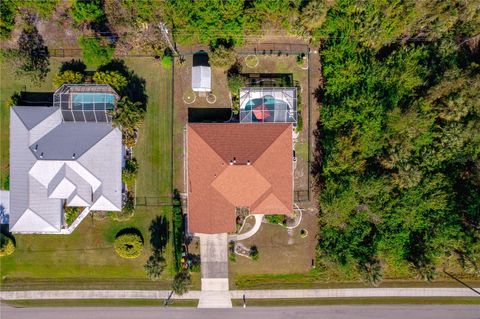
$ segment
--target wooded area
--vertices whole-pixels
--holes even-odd
[[[478,275],[480,258],[480,86],[478,45],[467,46],[468,38],[479,31],[478,3],[447,1],[389,3],[384,1],[360,5],[354,1],[340,1],[329,9],[326,19],[319,30],[322,40],[321,55],[325,85],[319,92],[321,115],[319,123],[316,173],[319,181],[320,233],[318,251],[321,258],[356,266],[367,282],[376,284],[382,279],[382,270],[385,266],[399,274],[413,273],[430,281],[444,268],[458,269],[452,263],[458,262],[463,272]]]

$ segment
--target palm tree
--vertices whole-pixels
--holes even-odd
[[[188,292],[191,281],[190,273],[186,270],[181,270],[176,274],[172,283],[172,291],[176,294],[180,296],[187,292]]]
[[[122,131],[124,137],[124,141],[134,139],[136,132],[139,128],[143,121],[144,115],[145,110],[143,106],[140,102],[133,102],[127,97],[123,97],[118,103],[116,108],[113,114],[112,124],[116,127],[120,127]],[[127,143],[125,143],[128,147]]]
[[[165,260],[161,253],[157,250],[155,250],[151,256],[149,258],[144,266],[144,269],[148,277],[152,280],[158,280],[164,269],[166,265],[166,264]]]

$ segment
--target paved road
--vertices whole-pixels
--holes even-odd
[[[154,318],[183,319],[238,319],[242,318],[283,319],[308,319],[312,318],[319,319],[358,319],[374,318],[403,319],[407,318],[424,319],[480,319],[480,305],[383,305],[361,306],[326,306],[304,307],[276,307],[220,309],[172,308],[150,307],[133,307],[123,308],[117,307],[89,308],[15,308],[1,304],[0,317],[4,319],[54,319],[58,318],[79,319],[87,319],[91,318],[100,319],[104,318],[127,319],[141,318],[146,319]]]

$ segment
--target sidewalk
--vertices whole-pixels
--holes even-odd
[[[300,298],[332,298],[355,297],[480,297],[479,295],[467,288],[348,288],[346,289],[303,289],[281,290],[234,290],[229,292],[231,299],[242,299],[244,294],[246,298],[255,299],[277,299]],[[28,300],[51,299],[166,299],[171,291],[165,290],[156,291],[140,290],[53,290],[51,291],[4,291],[0,292],[0,299],[5,300]],[[200,299],[201,291],[191,291],[181,296],[173,295],[171,299]],[[480,291],[480,287],[475,289]]]

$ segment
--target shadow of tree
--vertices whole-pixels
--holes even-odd
[[[11,233],[9,229],[9,225],[7,224],[0,224],[0,233],[9,238],[12,240],[16,248],[16,240],[13,234],[14,233]]]
[[[148,96],[146,93],[146,84],[145,80],[137,75],[126,66],[124,60],[114,59],[108,63],[99,67],[98,70],[102,72],[109,71],[115,71],[121,74],[126,78],[128,83],[122,92],[117,92],[124,96],[128,96],[131,101],[136,102],[140,102],[143,106],[145,111],[148,100]]]
[[[59,72],[62,73],[69,70],[70,71],[72,71],[80,73],[85,74],[86,68],[86,66],[84,62],[78,59],[71,59],[73,60],[63,62],[61,66],[60,67]]]
[[[153,250],[157,250],[162,253],[168,242],[169,238],[169,223],[167,219],[163,216],[156,216],[151,222],[149,229],[151,235],[150,242]]]
[[[138,235],[141,239],[143,243],[144,241],[144,239],[142,233],[136,228],[132,227],[128,227],[121,230],[117,233],[115,237],[117,238],[122,235],[127,234],[133,234]]]
[[[319,192],[323,188],[324,184],[323,171],[323,166],[325,154],[324,146],[322,142],[325,136],[325,131],[321,121],[321,119],[319,119],[316,124],[316,129],[312,132],[315,140],[315,147],[313,151],[313,160],[311,166],[311,173],[314,179],[314,186]]]

